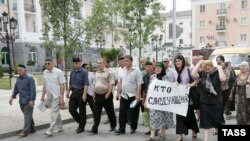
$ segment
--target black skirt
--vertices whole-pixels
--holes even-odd
[[[198,125],[196,119],[194,112],[194,108],[193,105],[189,105],[187,113],[187,116],[185,117],[180,115],[176,115],[176,123],[177,121],[176,128],[176,134],[183,134],[187,135],[188,133],[188,129],[191,129],[195,131],[195,133],[198,133],[199,131]]]
[[[200,128],[207,129],[213,128],[217,128],[218,126],[219,125],[220,125],[223,118],[222,114],[223,112],[223,106],[222,102],[221,104],[207,104],[201,103],[200,106]]]

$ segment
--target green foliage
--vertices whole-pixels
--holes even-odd
[[[27,61],[27,66],[34,66],[36,63],[36,61],[30,60]]]
[[[3,68],[1,64],[0,66],[0,78],[4,77],[3,76]]]
[[[81,19],[80,12],[80,8],[82,1],[74,0],[40,0],[41,7],[43,12],[43,14],[45,17],[42,31],[44,35],[48,34],[49,32],[53,30],[53,40],[45,39],[45,43],[50,41],[55,43],[47,43],[50,45],[52,44],[50,50],[52,50],[57,46],[56,51],[64,51],[64,59],[65,65],[66,87],[68,86],[67,69],[69,68],[68,63],[69,65],[69,58],[70,58],[78,52],[82,47],[82,43],[80,39],[83,34],[85,29],[83,27],[83,22]],[[63,41],[63,48],[57,45],[55,47],[54,44],[58,41]],[[73,21],[74,23],[71,22],[72,17],[74,19],[79,19],[78,21],[74,20]]]
[[[120,52],[120,49],[113,48],[111,49],[101,50],[100,53],[101,57],[106,59],[110,61],[110,62],[115,60]]]
[[[95,71],[93,69],[92,61],[90,59],[88,63],[89,69],[89,71],[91,72]]]

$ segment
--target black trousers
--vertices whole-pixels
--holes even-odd
[[[88,93],[87,97],[87,101],[91,110],[94,116],[94,103],[93,96],[90,96]]]
[[[71,96],[70,95],[69,106],[69,111],[72,116],[77,123],[79,124],[79,128],[83,129],[84,130],[86,123],[86,102],[83,102],[82,98],[83,92],[83,90],[73,90]],[[77,111],[78,109],[79,107],[79,112]]]
[[[119,118],[119,127],[120,125],[119,130],[121,131],[125,131],[126,128],[127,114],[128,109],[130,113],[130,118],[131,122],[130,126],[132,130],[136,130],[137,129],[138,121],[139,116],[140,104],[136,105],[134,108],[130,108],[130,106],[129,106],[132,101],[135,100],[135,97],[129,97],[128,100],[123,98],[122,96],[120,100]]]
[[[103,106],[108,116],[108,118],[110,122],[110,126],[111,128],[115,128],[117,123],[116,124],[116,119],[115,114],[113,100],[113,95],[111,94],[108,99],[105,99],[105,94],[96,94],[95,98],[94,109],[94,124],[92,128],[92,131],[94,131],[98,132],[98,127],[100,123],[102,111]]]

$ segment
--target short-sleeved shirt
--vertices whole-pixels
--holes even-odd
[[[88,73],[81,68],[79,69],[73,70],[70,75],[70,79],[69,83],[72,89],[83,89],[85,85],[86,86],[90,85],[89,84],[88,75]]]
[[[64,84],[65,82],[65,78],[62,71],[61,70],[54,67],[53,68],[51,71],[45,70],[43,73],[44,80],[44,84],[46,88],[46,92],[52,94],[54,99],[58,98],[59,96],[60,98],[60,85]]]
[[[222,95],[221,82],[219,78],[219,73],[217,69],[216,71],[211,74],[210,75],[210,79],[213,86],[217,94],[218,95],[210,94],[206,91],[206,78],[207,76],[205,72],[204,71],[200,71],[199,73],[199,77],[201,82],[200,83],[201,86],[200,93],[201,91],[200,100],[201,103],[210,104],[221,104],[222,102]]]
[[[101,71],[99,70],[96,72],[93,80],[94,88],[94,92],[97,94],[106,94],[108,91],[109,86],[116,84],[114,82],[114,80],[111,74],[108,69],[105,69]]]
[[[89,82],[88,91],[88,95],[93,96],[94,87],[93,83],[93,79],[94,75],[93,72],[88,72],[88,78]]]
[[[120,80],[122,92],[121,96],[126,99],[128,99],[128,97],[134,97],[136,94],[136,90],[138,86],[139,85],[143,84],[143,79],[141,71],[137,69],[133,68],[130,68],[132,69],[128,71],[125,67],[124,70],[123,75],[119,78]]]

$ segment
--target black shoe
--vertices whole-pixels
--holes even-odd
[[[89,135],[92,135],[98,134],[98,132],[94,130],[87,131],[91,134]]]
[[[115,127],[113,127],[108,131],[112,132],[115,131]]]
[[[36,131],[37,130],[33,129],[29,131],[29,134],[32,134],[36,132]]]
[[[149,131],[144,134],[146,135],[150,135],[151,132]]]
[[[130,134],[134,134],[136,131],[131,129]]]
[[[125,134],[125,131],[118,130],[114,132],[117,134],[118,135]]]
[[[80,128],[76,130],[77,135],[78,134],[84,132],[84,131],[85,130]]]

